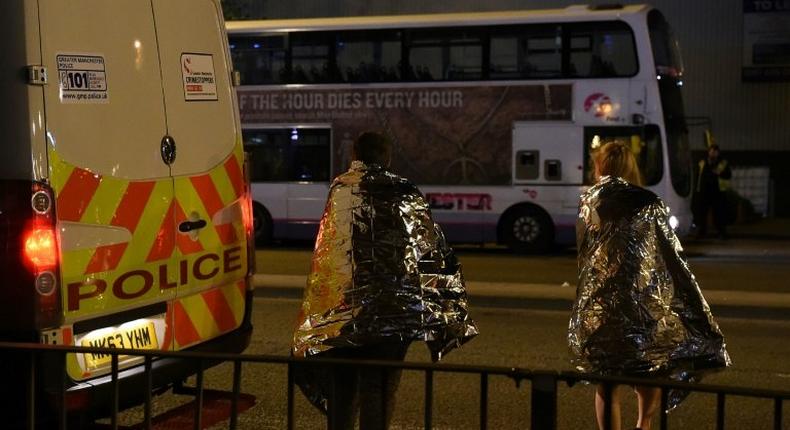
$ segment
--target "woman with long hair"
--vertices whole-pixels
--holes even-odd
[[[601,146],[593,155],[596,183],[582,195],[577,230],[579,275],[577,294],[569,324],[568,339],[577,369],[595,374],[649,378],[660,377],[678,380],[696,380],[702,371],[726,367],[730,362],[721,333],[682,254],[682,248],[669,223],[669,211],[658,196],[643,187],[641,173],[631,149],[623,143],[611,142]],[[620,400],[624,386],[607,387],[601,383],[596,389],[595,408],[599,428],[604,429],[607,407],[611,417],[611,429],[620,430]],[[638,408],[637,429],[650,430],[652,420],[660,406],[661,388],[634,385]],[[685,397],[683,393],[669,392],[669,408],[676,406]]]

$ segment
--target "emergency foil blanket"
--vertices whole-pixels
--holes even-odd
[[[296,357],[310,357],[335,347],[361,346],[384,342],[408,342],[417,340],[426,341],[435,362],[454,348],[478,334],[476,324],[468,317],[465,286],[460,265],[445,240],[440,228],[432,220],[427,203],[414,185],[376,165],[367,166],[355,160],[350,170],[337,178],[332,184],[314,250],[312,266],[294,336],[292,352]],[[321,402],[305,389],[306,378],[296,378],[307,395],[320,407]]]
[[[715,321],[685,258],[679,241],[669,223],[669,210],[657,196],[648,190],[631,185],[620,178],[606,177],[582,195],[577,230],[579,282],[568,330],[568,340],[577,370],[607,375],[667,377],[676,380],[697,381],[705,371],[723,368],[731,364],[722,334]],[[669,410],[678,405],[687,393],[674,390],[669,392]]]

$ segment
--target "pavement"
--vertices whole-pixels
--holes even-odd
[[[748,224],[731,226],[728,240],[687,238],[683,240],[685,251],[691,260],[704,259],[716,259],[725,264],[729,261],[768,261],[790,264],[790,218],[784,219],[768,219]],[[575,285],[566,283],[559,285],[553,284],[514,283],[470,281],[466,282],[470,305],[475,306],[559,310],[569,310],[575,298]],[[790,294],[773,292],[726,290],[706,290],[704,295],[715,315],[722,317],[790,320]],[[254,281],[257,296],[301,299],[306,281],[306,275],[255,274]]]
[[[727,258],[747,260],[751,259],[764,260],[790,260],[790,218],[767,218],[750,223],[730,226],[728,230],[729,236],[728,240],[723,240],[711,238],[697,239],[692,236],[681,241],[689,257],[714,258],[726,259]]]

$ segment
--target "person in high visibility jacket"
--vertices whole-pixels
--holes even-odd
[[[725,193],[729,188],[732,174],[728,161],[720,157],[720,150],[717,144],[713,143],[708,146],[708,153],[707,158],[699,161],[698,168],[696,206],[697,212],[695,218],[698,237],[703,238],[707,233],[708,215],[712,210],[714,224],[721,239],[726,238],[726,202]]]

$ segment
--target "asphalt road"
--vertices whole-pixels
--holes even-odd
[[[478,324],[482,334],[447,357],[445,362],[483,365],[510,366],[534,369],[570,369],[565,341],[568,312],[480,307],[471,309],[471,314]],[[726,337],[734,366],[707,378],[706,383],[790,390],[790,376],[786,357],[790,356],[790,326],[786,321],[752,320],[721,318],[719,322]],[[242,391],[255,396],[256,405],[239,416],[241,429],[285,429],[286,391],[285,367],[274,365],[244,365]],[[478,428],[479,377],[475,376],[437,374],[434,379],[434,429],[465,429]],[[256,333],[247,353],[288,355],[293,322],[299,305],[299,300],[255,298],[253,318]],[[519,387],[505,378],[493,378],[490,382],[488,429],[528,429],[530,414],[529,384],[525,382]],[[558,429],[595,429],[592,401],[592,387],[583,385],[571,387],[560,386],[558,400]],[[399,394],[393,429],[421,429],[423,421],[423,375],[405,372]],[[771,429],[773,402],[731,397],[727,400],[726,429]],[[715,396],[703,394],[694,394],[670,415],[669,429],[715,429]],[[297,392],[296,429],[325,429],[323,418]],[[206,373],[207,388],[230,390],[230,365],[222,365]],[[155,405],[159,412],[192,399],[188,396],[167,394],[157,398]],[[429,362],[429,354],[422,344],[413,344],[407,357],[408,361]],[[140,419],[139,409],[124,413],[120,424],[132,424]],[[633,400],[629,397],[625,403],[626,429],[635,415]],[[785,413],[784,428],[790,428],[790,418]],[[212,428],[227,428],[227,421]]]
[[[565,340],[568,312],[563,301],[536,309],[524,304],[509,306],[507,302],[472,302],[471,314],[478,322],[482,335],[448,356],[445,362],[492,366],[509,366],[536,369],[570,369]],[[691,266],[704,291],[725,293],[752,292],[790,294],[790,240],[779,241],[745,241],[692,243],[687,248]],[[790,354],[790,317],[778,314],[774,311],[748,318],[732,318],[733,312],[717,318],[726,338],[734,364],[731,368],[708,377],[706,383],[748,387],[790,390],[790,370],[787,358]],[[576,262],[573,250],[559,251],[547,256],[515,256],[503,248],[456,247],[466,276],[470,281],[552,285],[575,284]],[[241,429],[284,429],[286,416],[286,370],[279,365],[245,365],[242,391],[255,397],[256,404],[239,417]],[[246,353],[287,355],[299,299],[274,298],[272,292],[258,288],[253,311],[254,339]],[[435,429],[461,429],[478,428],[479,377],[475,376],[436,374],[433,419]],[[490,380],[488,429],[528,429],[530,410],[529,383],[518,386],[503,377]],[[311,250],[308,244],[258,250],[256,257],[258,274],[287,275],[292,279],[306,275],[310,265]],[[560,386],[558,401],[558,429],[595,429],[591,386],[577,385],[573,387]],[[421,429],[423,421],[423,375],[406,371],[400,389],[393,429]],[[773,402],[741,398],[727,398],[726,429],[772,429]],[[669,429],[715,429],[715,395],[694,394],[670,415]],[[323,417],[297,392],[296,429],[325,429]],[[230,390],[231,367],[223,365],[206,372],[207,388]],[[168,394],[156,398],[153,412],[161,413],[192,400],[191,396]],[[407,361],[430,362],[425,346],[414,344],[407,357]],[[624,405],[624,428],[630,428],[636,410],[630,395]],[[121,424],[132,425],[142,419],[138,408],[122,413]],[[285,290],[288,297],[299,297],[299,285]],[[790,414],[785,413],[783,428],[790,428]],[[184,425],[191,426],[191,413],[183,419]],[[759,304],[746,316],[762,312]],[[227,421],[212,428],[227,428]]]
[[[727,242],[714,241],[690,244],[686,247],[691,267],[703,290],[738,290],[760,292],[790,293],[790,251],[790,241],[743,241],[734,240]],[[577,274],[576,254],[573,249],[557,251],[547,256],[530,256],[516,255],[504,248],[492,246],[484,248],[469,246],[458,246],[456,251],[463,266],[466,280],[476,281],[562,285],[565,281],[574,286]],[[256,254],[257,273],[285,275],[305,275],[309,272],[312,250],[308,244],[292,245],[261,249]]]
[[[728,317],[790,320],[790,284],[786,281],[790,276],[790,238],[758,239],[741,238],[724,242],[716,240],[694,241],[684,244],[689,263],[715,315]],[[471,302],[483,306],[551,310],[563,310],[569,308],[573,300],[577,275],[576,257],[574,249],[556,251],[550,255],[536,256],[516,255],[501,247],[488,247],[456,246],[456,251],[463,266]],[[301,246],[292,245],[258,250],[257,257],[256,295],[264,297],[300,298],[302,294],[312,254],[308,243]]]

